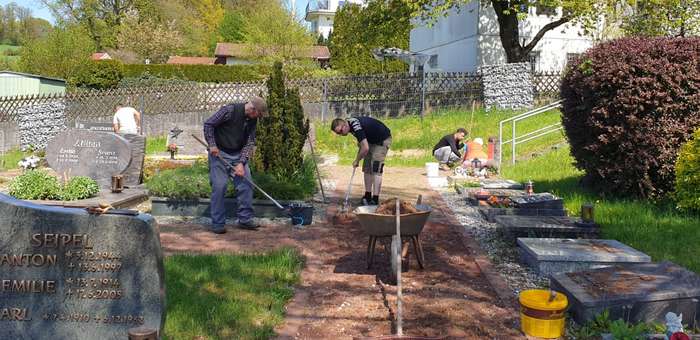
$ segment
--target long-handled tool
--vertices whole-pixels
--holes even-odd
[[[285,213],[291,217],[291,214],[288,209],[283,207],[280,203],[268,194],[251,180],[244,176],[240,176],[247,182],[257,189],[270,200],[280,209],[284,211]],[[229,176],[233,178],[233,173],[234,169],[232,165],[231,165],[226,161],[219,155],[215,156],[221,161],[228,170]],[[198,137],[192,133],[192,137],[208,149],[208,145],[202,140]]]
[[[327,200],[325,194],[321,177],[317,162],[315,153],[312,141],[311,141],[309,136],[307,136],[307,141],[309,145],[312,157],[313,163],[314,163],[317,176],[319,184],[319,187],[322,195],[323,203],[327,203]]]
[[[357,167],[353,167],[352,175],[351,176],[346,193],[345,199],[342,207],[341,212],[346,212],[349,205],[349,198],[351,190],[352,184]]]

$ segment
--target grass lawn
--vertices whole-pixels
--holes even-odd
[[[459,127],[463,127],[469,130],[472,125],[470,139],[481,137],[486,144],[489,136],[498,136],[498,125],[499,121],[522,112],[509,110],[493,111],[487,112],[483,110],[474,111],[473,118],[470,110],[452,110],[433,113],[426,116],[422,122],[419,116],[409,116],[398,118],[380,119],[392,130],[392,144],[390,154],[387,160],[387,166],[423,166],[427,162],[435,162],[432,153],[432,147],[445,135],[453,132]],[[350,164],[356,155],[357,147],[355,138],[351,136],[342,137],[334,134],[330,129],[330,122],[315,122],[319,152],[325,154],[339,154],[341,164]],[[521,122],[516,126],[518,135],[535,130],[540,127],[553,124],[560,121],[560,112],[556,109],[540,116]],[[522,156],[533,152],[540,151],[548,146],[564,140],[563,133],[556,132],[542,138],[518,145],[517,155]],[[504,129],[504,141],[511,138],[511,128],[509,124]],[[510,154],[504,149],[504,161],[510,160]],[[409,154],[406,150],[411,150]]]
[[[602,198],[577,185],[582,173],[573,167],[568,147],[551,152],[540,157],[519,163],[515,166],[503,167],[502,177],[522,181],[533,180],[535,191],[541,192],[548,191],[564,198],[566,208],[570,214],[579,215],[581,203],[588,202],[595,202],[595,218],[602,228],[604,238],[617,240],[650,255],[654,261],[668,260],[700,273],[700,250],[697,246],[700,242],[700,215],[679,213],[671,204],[658,205],[645,200]]]
[[[5,55],[10,51],[15,52],[19,50],[20,46],[6,45],[0,45],[0,59],[3,59],[7,61],[12,62],[19,60],[20,57],[17,55]]]
[[[18,162],[27,155],[23,152],[17,149],[13,149],[1,154],[0,155],[0,170],[2,171],[6,170],[19,168]]]
[[[160,153],[167,153],[166,143],[167,141],[167,135],[162,135],[160,136],[148,136],[146,142],[146,154],[149,155]]]
[[[165,259],[167,298],[167,316],[164,334],[164,339],[268,339],[274,335],[274,327],[282,322],[284,317],[284,306],[293,295],[293,285],[299,282],[302,260],[299,254],[294,250],[288,248],[261,255],[197,255],[175,255]]]

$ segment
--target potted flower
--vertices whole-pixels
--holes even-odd
[[[167,151],[170,152],[171,158],[172,159],[174,159],[174,156],[176,152],[177,154],[178,148],[177,144],[173,143],[170,143],[167,147]]]

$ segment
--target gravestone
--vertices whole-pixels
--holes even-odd
[[[110,132],[114,132],[113,124],[108,122],[76,122],[76,128],[85,129],[91,131]]]
[[[90,131],[82,129],[71,129],[58,134],[48,145],[46,151],[46,159],[51,168],[61,175],[66,174],[70,176],[87,176],[96,180],[101,186],[106,187],[111,185],[111,176],[123,173],[130,163],[132,154],[128,141],[118,135],[111,133]]]
[[[163,259],[155,220],[149,215],[141,214],[136,216],[114,215],[89,215],[84,209],[49,207],[22,201],[0,194],[0,319],[0,339],[127,339],[128,328],[145,327],[161,331],[165,320],[165,293]]]
[[[494,221],[498,224],[498,229],[505,238],[514,242],[519,237],[558,238],[584,238],[589,239],[598,237],[600,231],[598,225],[586,226],[578,225],[579,219],[566,216],[513,216],[503,215],[494,217]]]
[[[125,178],[123,183],[127,186],[136,186],[141,184],[146,150],[146,137],[141,135],[131,134],[123,134],[122,137],[128,141],[131,149],[131,157],[130,164],[124,172]]]
[[[577,323],[582,324],[606,310],[610,313],[610,321],[621,318],[630,322],[663,322],[666,312],[683,313],[683,323],[691,325],[700,323],[700,276],[671,262],[665,261],[660,263],[639,264],[622,267],[617,266],[570,273],[561,273],[553,275],[550,284],[551,288],[566,295],[570,306],[569,310]]]
[[[563,209],[563,200],[560,198],[549,193],[535,193],[530,195],[524,195],[511,197],[511,201],[514,203],[517,208],[526,209]]]
[[[577,239],[537,238],[518,238],[517,242],[519,247],[522,261],[542,275],[550,275],[563,272],[571,272],[594,268],[598,268],[615,265],[624,265],[650,262],[651,258],[647,255],[615,240]]]
[[[516,190],[523,189],[523,185],[520,183],[512,180],[496,179],[482,179],[481,181],[483,189],[514,189]]]

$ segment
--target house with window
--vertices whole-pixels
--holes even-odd
[[[410,34],[410,51],[431,55],[423,70],[430,72],[474,72],[482,65],[502,64],[506,62],[505,52],[501,44],[496,14],[492,6],[481,6],[479,1],[473,1],[456,9],[452,9],[448,15],[437,20],[432,26],[419,22]],[[568,63],[594,44],[593,38],[584,34],[583,28],[579,25],[568,23],[548,31],[528,56],[533,71],[558,71],[564,69]],[[530,6],[527,17],[519,22],[519,31],[522,39],[527,43],[545,25],[561,17],[562,8],[549,8]]]
[[[310,31],[316,35],[322,35],[327,38],[332,30],[335,14],[343,5],[352,3],[355,4],[362,5],[366,2],[363,0],[310,0],[306,6],[305,17],[306,21],[310,22]]]

